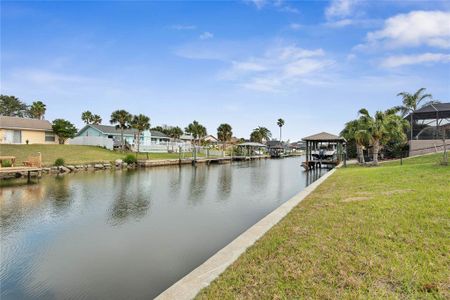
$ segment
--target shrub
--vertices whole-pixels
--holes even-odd
[[[129,164],[133,164],[137,163],[137,157],[136,159],[135,155],[131,154],[129,154],[122,160],[126,163]]]
[[[65,162],[63,158],[57,158],[55,161],[54,165],[57,166],[62,166],[66,163]]]
[[[2,161],[1,166],[4,167],[11,167],[12,165],[11,161],[7,160],[3,160],[5,161]]]

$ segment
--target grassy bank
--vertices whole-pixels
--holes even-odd
[[[270,298],[283,299],[304,298],[327,299],[334,298],[359,299],[396,298],[450,298],[450,167],[439,166],[437,154],[405,160],[402,167],[398,161],[372,168],[354,167],[340,169],[327,180],[245,253],[216,280],[198,295],[198,299],[266,299]]]
[[[118,159],[122,159],[128,154],[92,146],[66,145],[39,145],[35,144],[29,145],[6,145],[4,144],[0,146],[0,155],[16,156],[16,164],[20,165],[31,155],[35,155],[39,152],[41,152],[44,165],[49,166],[53,164],[57,158],[63,158],[66,164],[79,164],[101,162],[109,162]],[[148,158],[153,160],[162,159],[178,159],[179,155],[176,153],[150,153]],[[147,155],[143,153],[139,154],[139,159],[146,159]],[[192,153],[185,153],[185,157],[191,157]]]

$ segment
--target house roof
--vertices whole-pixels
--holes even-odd
[[[325,132],[321,132],[321,133],[316,134],[306,137],[301,140],[306,141],[317,141],[328,142],[343,141],[347,141],[342,137],[340,137],[336,135]]]
[[[284,148],[282,143],[280,141],[276,140],[270,140],[272,141],[267,141],[266,144],[269,148]]]
[[[103,125],[89,124],[88,127],[91,127],[105,134],[115,135],[119,135],[121,134],[121,130],[116,128],[115,126],[107,125]],[[123,131],[124,135],[133,135],[138,132],[137,131],[137,130],[130,128],[128,129],[126,129]]]
[[[236,146],[241,146],[256,147],[266,147],[266,145],[260,143],[252,142],[246,142],[244,143],[239,144]]]
[[[119,135],[121,134],[121,130],[116,128],[115,126],[109,125],[103,125],[89,124],[84,127],[80,132],[84,131],[86,127],[91,127],[95,129],[96,129],[104,134],[111,135]],[[152,137],[169,138],[168,136],[163,133],[159,131],[154,130],[150,130],[151,134]],[[124,130],[124,135],[134,136],[137,132],[137,130],[133,128],[129,128]]]
[[[170,137],[163,133],[159,131],[155,130],[150,130],[152,138],[153,137],[169,138],[170,138]]]
[[[24,129],[42,131],[52,131],[52,125],[49,121],[36,119],[5,116],[0,116],[0,128],[7,129]]]
[[[186,134],[182,134],[184,135],[181,135],[180,139],[183,140],[192,140],[194,139],[192,135]]]
[[[413,116],[414,119],[419,120],[433,119],[450,118],[450,103],[434,103],[423,107],[414,111]],[[406,119],[410,119],[411,114],[409,114],[406,118]]]
[[[214,141],[218,141],[218,137],[217,139],[216,137],[212,135],[208,135],[203,139],[205,140]]]

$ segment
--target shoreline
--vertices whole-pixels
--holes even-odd
[[[272,158],[266,154],[262,156],[240,157],[241,156],[227,157],[218,157],[191,159],[193,158],[176,159],[138,160],[136,164],[127,164],[120,160],[108,162],[94,162],[82,164],[69,164],[61,166],[42,167],[38,173],[33,174],[32,178],[36,178],[38,179],[45,175],[59,175],[72,174],[81,172],[92,171],[120,170],[135,169],[143,169],[156,167],[189,165],[204,164],[224,164],[231,163],[235,161],[245,161],[267,159],[280,159],[278,158]],[[13,172],[0,174],[0,180],[11,180],[23,178],[27,176],[27,171],[11,171]],[[304,155],[289,155],[284,158],[295,157],[300,157]]]
[[[341,168],[342,164],[326,173],[318,179],[264,217],[217,252],[196,268],[169,287],[155,298],[159,300],[180,299],[193,299],[202,289],[206,287],[221,274],[244,253],[247,249],[253,245],[273,227],[281,221],[287,214],[310,194],[335,172],[337,168]]]

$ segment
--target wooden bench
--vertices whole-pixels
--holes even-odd
[[[41,168],[42,166],[42,160],[40,152],[38,156],[29,156],[27,160],[23,162],[23,165],[27,167],[36,167]]]

